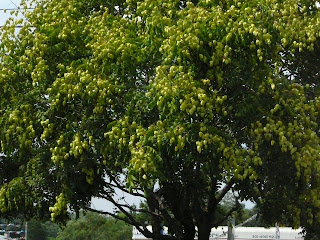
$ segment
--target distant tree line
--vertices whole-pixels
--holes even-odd
[[[132,237],[132,227],[128,225],[121,221],[115,220],[114,218],[108,217],[95,213],[90,212],[81,216],[77,219],[74,217],[70,220],[64,226],[60,225],[60,226],[50,221],[42,221],[35,218],[28,221],[28,240],[90,240],[96,239],[119,240],[130,240]],[[2,219],[1,218],[0,222],[7,226],[8,220]],[[10,221],[18,224],[19,220],[14,220]],[[23,223],[20,228],[24,230],[25,226]]]

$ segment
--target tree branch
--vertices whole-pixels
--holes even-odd
[[[238,209],[239,205],[237,204],[232,207],[234,208],[231,208],[225,216],[220,221],[215,224],[217,226],[221,226],[219,225],[223,224],[223,222],[227,220],[232,213]]]
[[[139,208],[135,208],[135,207],[128,204],[129,203],[125,204],[117,203],[117,207],[120,206],[134,212],[146,213],[158,216],[159,214],[143,209]],[[102,194],[99,194],[98,197],[101,198],[105,199],[109,201],[109,197],[106,196]]]
[[[85,207],[85,209],[91,212],[100,213],[98,214],[108,215],[116,219],[123,221],[128,224],[131,225],[135,226],[141,233],[145,234],[146,231],[150,233],[151,235],[151,233],[147,228],[147,226],[143,223],[139,223],[141,222],[135,221],[133,222],[126,218],[124,218],[114,213],[109,212],[107,211],[103,211],[91,208],[92,207]]]
[[[234,177],[231,178],[231,179],[219,193],[217,197],[216,198],[216,203],[219,203],[231,188],[235,182]]]
[[[102,214],[108,215],[125,222],[136,227],[143,235],[147,236],[151,236],[152,233],[148,230],[146,225],[145,224],[138,221],[127,211],[118,203],[110,196],[107,195],[103,197],[112,203],[123,213],[124,213],[127,218],[122,217],[114,213],[113,213],[106,211],[102,211],[90,208],[91,207],[87,207],[84,209]]]
[[[109,183],[108,184],[109,186],[120,189],[122,191],[133,196],[145,198],[143,194],[136,192],[132,192],[128,191],[124,185],[120,185],[120,184],[115,182],[114,180],[115,184]]]
[[[181,228],[181,226],[176,226],[178,225],[176,221],[172,218],[168,211],[169,207],[165,204],[159,195],[152,191],[150,191],[149,194],[150,198],[151,197],[158,202],[159,208],[160,209],[158,209],[161,213],[160,217],[167,221],[170,226],[179,229],[177,228]],[[160,189],[159,192],[160,193],[161,193]]]

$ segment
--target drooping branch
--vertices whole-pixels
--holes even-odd
[[[127,209],[133,212],[142,213],[147,213],[147,214],[159,216],[159,214],[157,214],[157,213],[146,210],[147,209],[135,208],[135,207],[128,204],[125,204],[117,203],[117,207],[120,206],[125,209]],[[105,195],[99,195],[100,198],[103,198],[107,200],[108,199],[103,196]]]
[[[141,223],[137,221],[132,222],[132,221],[127,218],[122,217],[114,213],[106,211],[103,211],[91,208],[92,207],[85,207],[86,210],[97,213],[110,216],[116,219],[123,221],[128,224],[130,225],[134,225],[142,234],[151,234],[151,233],[147,228],[147,226],[143,223]]]
[[[132,223],[135,223],[135,220],[131,213],[128,212],[125,208],[129,207],[126,205],[124,206],[123,204],[119,203],[111,196],[107,193],[99,196],[102,197],[107,200],[111,202],[114,205],[123,213],[128,217],[131,222],[132,220]]]
[[[100,211],[100,213],[108,215],[115,217],[120,220],[122,220],[129,224],[134,226],[145,236],[149,238],[158,238],[172,240],[176,240],[176,238],[175,237],[167,236],[163,236],[159,234],[161,233],[153,233],[148,230],[146,224],[138,221],[136,219],[132,214],[125,209],[127,209],[136,211],[136,209],[132,208],[125,204],[118,203],[115,199],[106,192],[106,194],[101,194],[100,197],[102,197],[109,201],[120,210],[124,215],[125,213],[126,218],[118,216],[118,215],[113,213]],[[153,215],[156,213],[154,213],[149,212]]]
[[[140,197],[144,198],[144,195],[138,192],[133,192],[128,191],[124,185],[120,185],[118,182],[112,181],[116,183],[115,184],[109,183],[108,182],[108,186],[115,188],[117,188],[123,192],[133,196]],[[137,191],[139,191],[138,189]]]
[[[115,201],[115,199],[107,194],[103,195],[100,196],[109,201],[119,209],[126,217],[122,217],[114,213],[107,211],[102,211],[90,208],[91,207],[86,207],[87,210],[110,216],[123,221],[127,223],[136,227],[140,232],[146,236],[152,234],[147,228],[146,224],[141,222],[137,221],[132,214],[127,211],[123,205]]]
[[[116,178],[110,171],[106,170],[107,174],[107,175],[111,181],[110,182],[110,183],[107,184],[110,186],[115,187],[128,194],[130,194],[130,195],[144,198],[144,196],[143,194],[138,192],[139,190],[143,191],[142,190],[137,188],[136,191],[136,192],[129,191],[125,185],[120,184],[120,183]],[[112,183],[111,182],[114,182],[114,184]]]
[[[91,212],[95,212],[103,215],[107,215],[113,217],[117,219],[125,222],[131,225],[134,223],[130,221],[126,218],[124,218],[120,216],[115,213],[114,213],[107,211],[98,210],[90,207],[86,207],[83,209],[87,210]],[[142,226],[143,226],[143,223],[137,225]]]

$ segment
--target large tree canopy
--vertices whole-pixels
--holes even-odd
[[[199,239],[208,239],[211,228],[222,223],[237,206],[226,212],[219,206],[227,191],[234,191],[238,199],[250,199],[260,204],[262,213],[271,221],[284,219],[294,226],[312,227],[320,221],[319,156],[319,66],[319,46],[320,13],[314,0],[195,0],[190,2],[177,0],[114,1],[100,0],[33,0],[35,10],[25,10],[25,18],[18,23],[13,20],[1,29],[0,57],[0,136],[1,144],[0,169],[0,203],[1,215],[30,217],[35,214],[45,217],[51,212],[52,220],[62,220],[68,208],[74,212],[87,207],[93,197],[106,198],[125,214],[123,220],[138,227],[145,235],[154,239],[193,239],[197,228]],[[138,209],[118,200],[115,192],[117,188],[146,200],[147,208]],[[152,234],[134,212],[149,214],[153,227]],[[169,226],[170,236],[160,236],[162,224]],[[23,26],[18,32],[15,25],[22,22]],[[121,218],[117,213],[104,212]]]

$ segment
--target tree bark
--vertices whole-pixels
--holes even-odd
[[[153,240],[161,240],[162,238],[160,235],[161,229],[162,229],[161,225],[161,221],[158,216],[151,215],[150,221],[151,219],[152,232],[154,236],[153,235]],[[158,206],[159,207],[157,202],[147,190],[147,203],[150,210],[150,211],[155,212],[158,210]],[[149,191],[151,191],[150,189]]]
[[[211,231],[211,227],[208,221],[206,221],[199,224],[198,229],[198,240],[209,240],[210,235]]]
[[[194,240],[195,236],[195,228],[192,224],[192,226],[184,226],[184,240]]]

